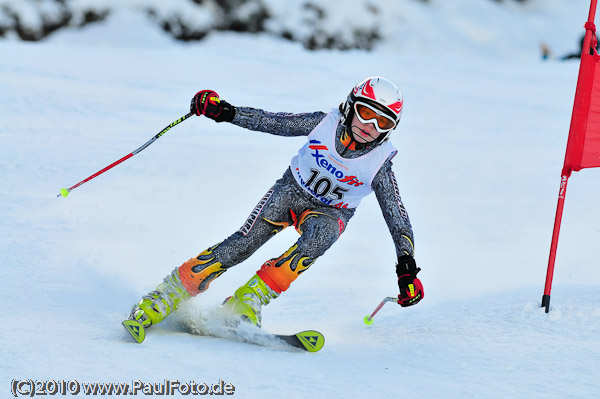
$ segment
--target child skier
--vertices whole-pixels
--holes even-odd
[[[156,289],[143,297],[132,309],[128,319],[139,323],[146,328],[160,322],[177,308],[183,300],[205,291],[211,282],[230,268],[245,260],[274,235],[289,226],[294,226],[300,235],[298,241],[279,257],[266,261],[249,281],[224,302],[223,307],[236,317],[260,327],[262,307],[288,289],[291,283],[311,266],[342,234],[362,198],[374,191],[393,239],[397,255],[396,273],[399,288],[398,303],[404,307],[416,304],[424,297],[423,287],[416,275],[420,270],[414,261],[413,234],[409,219],[401,200],[391,161],[397,152],[388,139],[400,120],[403,106],[402,94],[396,85],[384,78],[373,77],[356,84],[343,104],[327,113],[318,112],[300,114],[272,113],[247,107],[235,107],[220,98],[214,91],[204,90],[197,93],[191,101],[191,113],[208,117],[218,122],[230,122],[243,128],[284,136],[308,136],[307,142],[292,159],[284,174],[263,197],[240,229],[223,241],[209,248],[172,271]],[[139,343],[145,335],[138,336],[130,330]]]

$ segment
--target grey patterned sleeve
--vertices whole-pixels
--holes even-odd
[[[250,130],[263,132],[281,136],[293,137],[296,136],[307,136],[321,121],[327,115],[322,112],[302,113],[298,114],[288,113],[275,113],[248,107],[236,107],[236,113],[232,123],[236,125]]]
[[[385,220],[393,239],[395,245],[397,256],[408,255],[414,256],[414,240],[412,228],[406,209],[403,204],[400,195],[396,178],[392,170],[392,162],[387,160],[374,178],[372,185],[383,214]]]

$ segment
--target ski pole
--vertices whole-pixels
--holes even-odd
[[[385,303],[390,302],[397,302],[399,298],[395,297],[385,297],[381,302],[376,308],[370,315],[365,316],[364,321],[365,324],[370,325],[373,323],[373,318],[385,304]]]
[[[169,130],[173,127],[195,114],[191,112],[186,115],[180,118],[173,122],[162,130],[143,145],[127,155],[92,175],[69,188],[62,188],[57,196],[58,197],[62,196],[67,197],[70,192],[81,185],[91,180],[109,170],[140,152],[146,148],[159,138]]]

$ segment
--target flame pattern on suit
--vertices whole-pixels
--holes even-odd
[[[213,250],[220,245],[220,243],[200,253],[196,258],[190,259],[179,267],[179,273],[182,283],[188,292],[192,295],[196,295],[207,290],[211,282],[225,272],[226,270],[213,254]]]

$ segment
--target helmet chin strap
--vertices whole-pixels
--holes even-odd
[[[358,143],[355,139],[351,131],[348,127],[349,126],[344,126],[344,131],[342,132],[341,141],[344,146],[343,152],[339,155],[344,156],[349,149],[350,150],[354,143],[354,149],[363,149],[360,146],[361,143]],[[347,136],[347,140],[342,138],[344,138],[344,136]]]
[[[352,128],[355,128],[364,133],[373,139],[372,141],[361,143],[367,145],[376,142],[377,139],[372,136],[369,132],[363,129],[362,129],[356,125],[352,125]],[[356,139],[355,141],[358,143],[358,142]],[[351,129],[351,133],[353,133],[352,131]]]
[[[352,147],[352,144],[354,144],[354,150],[361,150],[366,148],[373,144],[377,145],[376,140],[369,142],[360,142],[356,140],[352,131],[352,127],[358,128],[357,126],[353,125],[350,129],[347,125],[345,128],[345,134],[348,135],[349,141],[344,147],[344,151],[340,155],[344,156],[347,151]],[[359,128],[359,130],[363,130]]]

